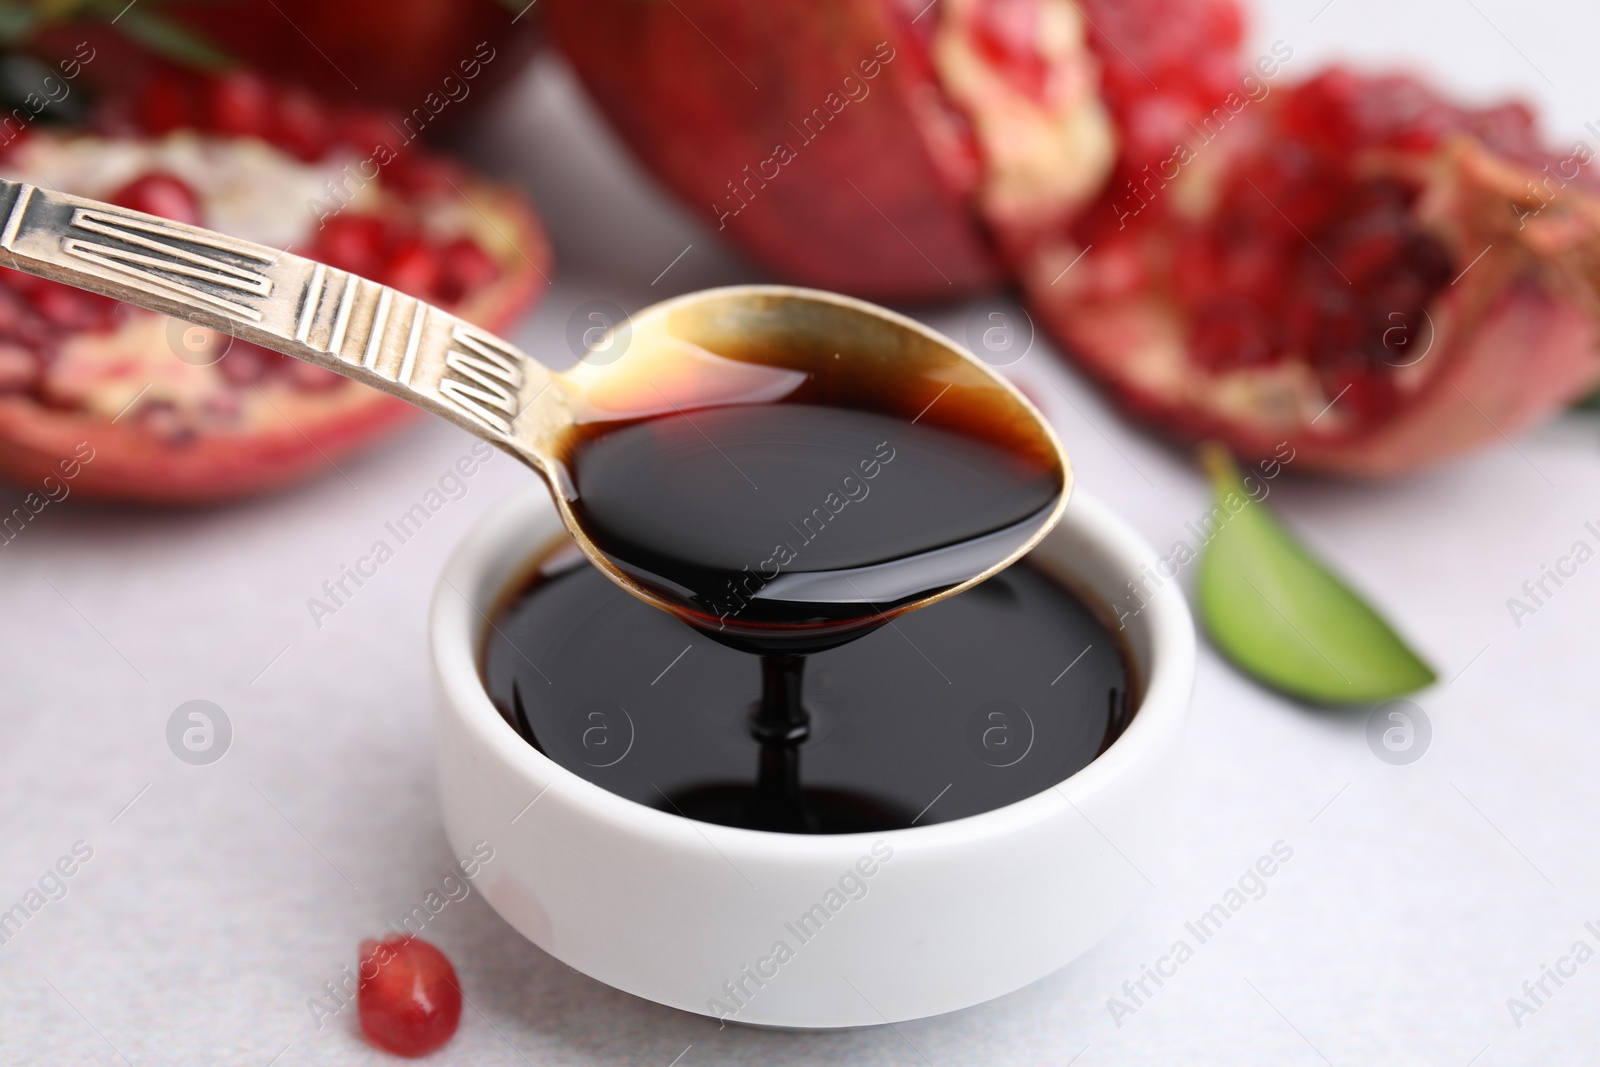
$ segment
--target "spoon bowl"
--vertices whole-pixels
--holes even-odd
[[[590,558],[635,594],[684,618],[717,639],[751,651],[813,652],[971,586],[1024,554],[1055,522],[1067,500],[1071,469],[1051,428],[1015,388],[949,340],[915,321],[847,296],[780,286],[741,286],[694,293],[654,305],[598,340],[583,361],[556,378],[570,419],[542,451],[557,463],[551,484],[577,486],[578,491],[558,494],[557,507]],[[584,461],[587,448],[632,422],[679,419],[683,441],[660,434],[642,460],[691,452],[697,437],[708,465],[652,463],[660,484],[638,476],[629,489],[631,519],[693,575],[691,594],[606,530],[618,520]],[[938,537],[920,526],[953,518],[917,509],[918,501],[896,493],[921,471],[900,467],[876,482],[868,447],[880,457],[904,455],[910,435],[924,435],[967,456],[1005,457],[987,476],[1014,474],[1026,491],[1011,503],[990,492]],[[857,524],[873,543],[852,555],[837,539],[847,535],[833,517]],[[815,418],[822,408],[872,421],[842,428]],[[698,568],[721,571],[721,597]],[[789,427],[785,417],[802,408],[807,416]],[[1012,509],[996,517],[984,503]],[[742,426],[730,416],[741,411],[751,416]]]
[[[1069,462],[1050,425],[1015,388],[956,344],[909,318],[841,295],[779,286],[741,286],[694,293],[660,303],[605,331],[573,368],[554,372],[502,339],[407,294],[321,263],[197,227],[0,179],[0,263],[221,331],[352,378],[445,417],[525,462],[549,482],[561,518],[588,559],[628,591],[728,643],[762,652],[801,653],[829,646],[982,581],[1031,549],[1061,517],[1072,484]]]

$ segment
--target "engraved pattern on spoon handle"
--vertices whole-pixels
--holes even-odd
[[[11,267],[224,332],[333,371],[442,415],[472,432],[532,460],[538,454],[532,432],[517,435],[518,418],[550,385],[551,373],[512,345],[448,312],[390,288],[312,260],[193,226],[0,178],[0,265]]]

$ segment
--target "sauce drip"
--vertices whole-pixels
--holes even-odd
[[[804,657],[769,654],[758,675],[750,656],[713,642],[619,588],[566,544],[545,558],[537,573],[498,613],[485,649],[485,685],[498,710],[529,743],[579,776],[638,803],[703,821],[779,832],[812,833],[865,832],[928,825],[995,809],[1048,789],[1085,766],[1120,734],[1131,714],[1133,679],[1117,636],[1084,601],[1028,561],[845,645]]]

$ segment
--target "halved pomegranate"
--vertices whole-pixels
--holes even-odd
[[[1287,440],[1299,466],[1354,475],[1387,476],[1431,464],[1485,440],[1515,433],[1574,399],[1600,380],[1600,200],[1586,144],[1553,154],[1540,146],[1529,110],[1516,104],[1477,110],[1454,106],[1410,77],[1366,77],[1335,68],[1231,114],[1210,138],[1198,130],[1177,144],[1163,167],[1115,183],[1092,211],[1035,246],[1022,276],[1030,303],[1064,347],[1139,415],[1181,438],[1219,437],[1245,458],[1265,458]]]
[[[1237,85],[1241,24],[1235,0],[776,0],[552,0],[548,13],[553,35],[596,101],[640,160],[690,206],[754,258],[790,280],[885,299],[949,298],[1001,283],[1006,254],[1075,214],[1098,195],[1119,156],[1142,162],[1156,148],[1165,151],[1186,122],[1204,114]]]
[[[518,196],[475,180],[445,160],[391,147],[398,140],[380,116],[329,109],[300,92],[284,92],[242,73],[220,78],[170,74],[150,81],[136,99],[100,111],[92,131],[38,127],[0,152],[3,175],[198,224],[324,261],[436,302],[494,331],[506,327],[535,299],[550,259],[537,217]],[[196,503],[240,497],[297,482],[412,416],[417,409],[375,390],[246,342],[4,268],[0,273],[0,471],[25,484],[36,483],[84,440],[95,450],[73,485],[84,496],[145,502]]]

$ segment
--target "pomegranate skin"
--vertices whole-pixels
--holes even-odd
[[[1166,393],[1127,376],[1124,354],[1152,341],[1153,332],[1136,312],[1077,317],[1069,328],[1048,319],[1044,304],[1035,295],[1032,305],[1073,362],[1091,374],[1133,420],[1183,444],[1218,439],[1245,462],[1280,460],[1292,449],[1294,469],[1362,479],[1395,478],[1434,466],[1477,448],[1533,428],[1600,384],[1600,332],[1594,312],[1583,302],[1557,297],[1535,283],[1510,288],[1479,320],[1471,337],[1427,358],[1439,357],[1440,367],[1424,391],[1400,416],[1369,432],[1346,435],[1316,433],[1304,426],[1267,424],[1213,413],[1183,394]]]
[[[755,5],[730,0],[548,0],[551,36],[638,161],[725,239],[786,280],[887,301],[952,299],[994,287],[1010,277],[1015,261],[1029,257],[1037,236],[1070,221],[1124,168],[1137,168],[1239,84],[1242,23],[1236,0],[785,0]]]
[[[420,107],[430,116],[429,125],[448,126],[510,81],[538,49],[537,5],[519,20],[516,11],[498,0],[278,0],[175,0],[162,5],[162,15],[198,31],[233,59],[276,80],[304,86],[323,99],[397,109],[405,115]],[[51,60],[69,58],[81,41],[90,43],[96,58],[82,68],[87,82],[111,94],[119,93],[165,64],[132,38],[98,19],[66,19],[43,26],[32,45]]]
[[[1071,360],[1087,370],[1136,419],[1182,442],[1217,438],[1246,460],[1264,460],[1293,448],[1294,468],[1366,479],[1406,475],[1532,427],[1592,389],[1600,379],[1600,212],[1587,148],[1552,153],[1536,146],[1528,113],[1515,107],[1474,112],[1455,107],[1410,78],[1369,78],[1334,69],[1300,86],[1282,89],[1204,150],[1183,177],[1131,225],[1064,230],[1039,243],[1022,276],[1028,303]],[[1365,180],[1400,181],[1415,191],[1409,222],[1448,252],[1448,270],[1422,305],[1424,325],[1372,368],[1390,399],[1373,413],[1352,415],[1350,398],[1299,366],[1296,352],[1265,365],[1207,369],[1195,348],[1196,325],[1177,262],[1184,227],[1221,227],[1215,190],[1267,159],[1282,159],[1308,113],[1329,137],[1345,137],[1350,171]],[[1364,92],[1382,100],[1409,93],[1415,106],[1383,128],[1361,104]],[[1354,102],[1346,112],[1328,101],[1342,95]],[[1064,276],[1059,272],[1088,246],[1082,261]]]
[[[1002,281],[1001,265],[962,191],[946,178],[919,130],[910,101],[938,93],[928,76],[917,69],[914,46],[880,0],[783,0],[755,5],[736,0],[565,0],[547,8],[550,31],[597,104],[638,159],[693,211],[759,262],[795,282],[888,299],[948,298],[993,287]],[[847,96],[846,76],[867,91],[859,101]],[[786,144],[794,157],[780,164],[774,152]]]

